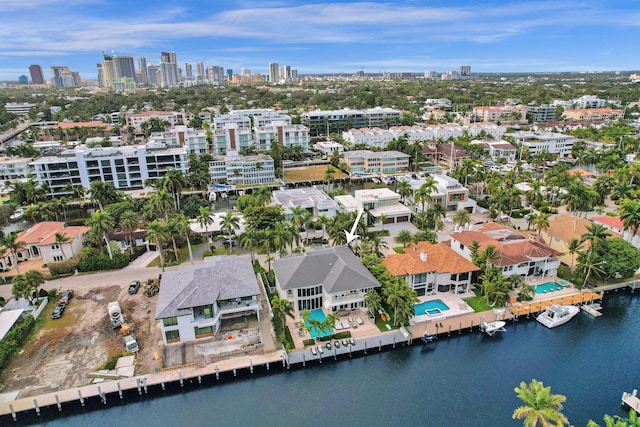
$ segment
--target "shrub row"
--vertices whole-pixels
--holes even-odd
[[[78,270],[81,272],[85,272],[105,270],[121,269],[128,265],[130,261],[130,255],[127,253],[118,253],[113,255],[113,259],[110,259],[108,255],[95,255],[82,259],[78,264]]]
[[[79,259],[75,257],[59,262],[53,262],[46,264],[50,272],[52,277],[61,275],[65,275],[74,273],[79,263]]]
[[[33,328],[36,320],[30,315],[29,315],[16,325],[7,333],[2,341],[0,341],[0,372],[8,365],[12,358],[21,346]]]

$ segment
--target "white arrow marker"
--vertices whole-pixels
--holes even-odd
[[[346,243],[348,244],[352,241],[359,237],[359,235],[355,234],[356,229],[364,210],[362,207],[358,212],[357,215],[356,219],[352,227],[351,232],[344,230],[344,231],[346,235]]]

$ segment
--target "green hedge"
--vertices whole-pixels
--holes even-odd
[[[36,320],[30,315],[28,315],[8,332],[0,343],[0,371],[2,371],[9,363],[15,354],[29,335],[34,326]]]
[[[334,339],[341,340],[339,339],[351,338],[352,335],[350,331],[344,331],[334,334]]]
[[[79,263],[79,258],[71,258],[65,261],[48,263],[47,266],[52,276],[66,275],[74,273]]]
[[[106,255],[94,255],[81,260],[78,264],[78,270],[81,272],[121,269],[128,265],[130,261],[130,255],[127,253],[118,253],[113,255],[113,259],[111,259]]]
[[[315,344],[315,340],[313,339],[307,339],[303,341],[303,345],[306,347],[307,346],[311,346]]]

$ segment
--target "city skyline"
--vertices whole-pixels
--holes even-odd
[[[545,1],[520,3],[459,1],[454,3],[415,1],[405,3],[346,1],[308,4],[292,0],[265,3],[249,2],[231,5],[193,1],[186,5],[164,2],[127,4],[125,16],[122,4],[109,0],[35,0],[23,3],[16,0],[0,0],[5,18],[0,34],[0,80],[17,80],[20,75],[29,75],[29,65],[41,64],[46,79],[51,80],[51,66],[66,66],[79,72],[83,79],[97,79],[96,64],[102,61],[102,52],[124,56],[145,57],[148,64],[160,65],[160,52],[176,52],[180,68],[186,63],[222,66],[239,74],[241,67],[268,76],[270,63],[291,64],[301,74],[338,73],[420,72],[457,70],[460,65],[469,64],[474,72],[598,71],[638,69],[633,46],[640,20],[640,6],[637,1],[620,6],[593,0],[574,2]]]

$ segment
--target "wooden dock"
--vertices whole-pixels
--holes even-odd
[[[632,393],[623,392],[622,399],[622,405],[634,410],[636,413],[640,414],[640,400],[637,395],[638,392],[635,388]]]
[[[510,307],[510,311],[516,316],[533,314],[544,311],[547,308],[552,305],[565,305],[588,304],[601,300],[604,296],[604,292],[598,293],[587,290],[581,290],[583,291],[542,300],[517,303]]]

